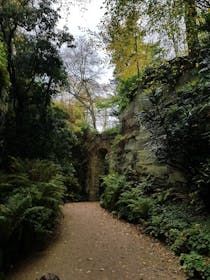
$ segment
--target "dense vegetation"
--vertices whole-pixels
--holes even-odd
[[[126,170],[119,169],[123,150],[129,131],[123,131],[116,137],[112,150],[118,162],[113,174],[103,177],[101,205],[119,217],[133,223],[141,224],[145,232],[162,240],[179,256],[181,265],[191,279],[210,279],[210,217],[209,210],[210,201],[209,182],[210,158],[209,110],[210,100],[209,94],[210,88],[210,55],[209,34],[210,20],[207,1],[106,1],[111,17],[107,30],[109,37],[108,47],[113,55],[113,62],[116,66],[116,77],[118,84],[118,109],[121,114],[137,95],[143,95],[148,104],[143,110],[139,108],[138,116],[140,125],[150,132],[150,136],[147,140],[154,151],[159,164],[166,164],[181,171],[186,176],[186,184],[166,184],[166,180],[153,176],[143,167],[141,173],[129,165]],[[113,29],[125,28],[134,8],[142,16],[147,15],[150,19],[150,32],[159,26],[162,32],[161,36],[168,40],[165,50],[170,46],[170,40],[172,40],[175,58],[168,61],[163,59],[158,53],[151,57],[150,61],[144,60],[144,66],[138,69],[141,54],[134,46],[126,45],[135,53],[136,59],[124,64],[116,63],[116,54],[120,46],[116,42],[120,43],[121,32],[114,35]],[[179,45],[172,39],[182,37],[185,32],[185,53],[181,51],[184,43]],[[186,31],[177,29],[182,27],[175,19],[185,19]],[[128,73],[129,67],[135,63],[137,68]],[[168,29],[163,31],[163,21]],[[167,12],[170,12],[171,19],[169,20]],[[154,10],[157,5],[160,9]],[[134,29],[131,28],[131,37]],[[129,36],[128,32],[123,36]],[[147,47],[147,52],[151,50]]]
[[[81,200],[85,197],[84,185],[86,180],[87,158],[86,140],[89,134],[94,135],[97,125],[97,116],[100,111],[104,114],[103,127],[107,127],[107,113],[111,104],[115,115],[119,115],[139,93],[146,94],[151,106],[143,111],[139,111],[140,121],[151,134],[150,140],[158,161],[180,170],[186,176],[186,184],[168,185],[143,171],[139,173],[130,165],[123,176],[119,167],[116,173],[103,178],[101,204],[118,216],[131,222],[143,225],[145,232],[165,241],[180,258],[181,265],[192,279],[210,279],[210,218],[209,214],[210,196],[209,184],[210,168],[210,117],[209,113],[210,103],[210,51],[209,39],[210,26],[209,1],[201,0],[167,0],[163,1],[105,0],[107,12],[101,34],[115,68],[116,95],[107,100],[105,96],[111,89],[106,85],[99,83],[101,61],[97,53],[96,41],[87,42],[85,38],[80,38],[75,49],[73,37],[65,30],[60,32],[56,26],[59,19],[58,11],[53,10],[53,0],[0,0],[0,230],[0,278],[22,251],[24,255],[33,249],[42,246],[54,234],[60,213],[60,206],[64,201]],[[66,104],[55,99],[57,95],[69,91],[73,101]],[[113,146],[113,153],[121,153],[120,145],[124,136],[118,135]],[[66,51],[65,66],[61,57],[61,48]],[[109,132],[113,135],[119,130],[113,130]],[[88,120],[94,130],[91,131]]]
[[[32,1],[13,0],[11,1],[0,1],[0,229],[0,273],[4,272],[17,257],[43,245],[53,234],[60,214],[60,206],[64,200],[80,199],[81,188],[77,178],[76,163],[72,157],[73,149],[79,149],[78,140],[70,125],[69,113],[56,103],[53,98],[67,83],[67,74],[58,50],[63,44],[72,47],[73,37],[66,31],[60,31],[56,29],[56,24],[59,18],[58,12],[52,8],[53,1],[48,0]]]
[[[127,176],[116,174],[109,175],[104,178],[103,187],[105,190],[101,198],[101,205],[105,208],[109,210],[115,215],[130,222],[142,225],[145,233],[153,236],[165,242],[176,254],[180,256],[180,262],[182,267],[192,279],[209,279],[210,271],[209,257],[210,255],[210,237],[209,233],[210,229],[210,214],[204,209],[198,209],[199,205],[193,204],[192,196],[186,192],[180,192],[169,187],[162,185],[153,178],[146,178],[141,174],[129,173],[125,175]]]

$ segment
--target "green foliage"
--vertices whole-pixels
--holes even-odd
[[[6,113],[8,108],[6,100],[7,100],[7,92],[6,90],[9,84],[9,77],[7,69],[7,62],[6,53],[2,43],[0,41],[0,162],[1,164],[3,150],[4,144],[4,137],[3,133],[5,121],[5,115]]]
[[[0,6],[0,166],[0,271],[6,267],[12,259],[16,258],[20,251],[24,253],[34,247],[46,241],[53,234],[60,211],[59,205],[63,202],[65,190],[64,185],[68,187],[66,196],[76,196],[79,200],[80,186],[76,177],[77,173],[74,166],[76,162],[72,156],[72,151],[78,141],[69,124],[69,115],[52,102],[52,97],[60,91],[62,86],[66,85],[67,76],[59,50],[64,42],[71,48],[73,37],[65,30],[61,32],[57,30],[56,25],[59,18],[58,12],[53,9],[54,2],[50,0],[40,0],[34,5],[33,1],[12,0],[10,1],[1,1]]]
[[[23,112],[21,117],[22,121],[20,124],[15,122],[16,118],[11,110],[6,114],[6,128],[4,132],[6,141],[5,150],[5,158],[9,153],[9,155],[28,158],[42,158],[52,160],[62,165],[62,166],[71,159],[71,150],[76,142],[76,137],[72,131],[67,121],[69,117],[66,113],[56,106],[49,107],[45,109],[41,104],[37,108],[36,101],[35,101],[28,105],[27,111]],[[40,98],[37,95],[36,98]]]
[[[188,253],[192,251],[196,252],[203,255],[207,255],[210,256],[210,228],[204,228],[199,224],[194,224],[193,226],[189,228],[184,230],[178,234],[177,238],[171,248],[176,253],[180,255],[182,253]]]
[[[193,183],[195,190],[196,191],[200,194],[201,198],[207,203],[208,203],[208,199],[210,195],[209,187],[210,181],[210,159],[207,159],[207,161],[203,163],[202,161],[199,166],[196,173],[193,178]]]
[[[201,13],[199,21],[199,27],[200,33],[201,43],[203,46],[208,48],[210,45],[209,41],[210,37],[210,12],[208,11],[203,11],[205,12]]]
[[[104,191],[101,197],[101,205],[105,208],[116,213],[119,217],[127,220],[134,223],[140,222],[142,220],[146,220],[149,218],[151,210],[153,206],[153,199],[144,196],[142,189],[141,184],[137,184],[136,179],[129,174],[126,174],[126,177],[118,174],[111,174],[113,175],[104,176],[103,178],[102,187]],[[126,178],[130,176],[130,180],[131,181],[127,182]]]
[[[2,43],[0,41],[0,93],[2,93],[2,89],[7,86],[8,86],[9,82],[9,77],[7,69],[7,64],[6,53]]]
[[[118,109],[120,113],[128,104],[131,98],[132,94],[136,91],[138,86],[137,83],[138,78],[136,75],[124,80],[120,80],[117,88],[118,96],[118,104],[119,108]]]
[[[135,188],[131,188],[125,191],[121,194],[117,203],[119,213],[119,217],[123,218],[131,222],[136,223],[140,222],[142,220],[147,220],[152,207],[152,199],[143,197],[141,188],[139,186]]]
[[[117,20],[112,17],[104,26],[106,27],[105,34],[103,33],[105,41],[107,45],[107,50],[111,53],[112,57],[111,61],[115,66],[115,71],[114,73],[117,79],[126,80],[136,75],[138,78],[145,68],[151,61],[154,54],[154,44],[150,43],[144,41],[144,32],[141,28],[139,22],[139,11],[133,7],[133,10],[127,14],[124,21]]]
[[[188,192],[197,192],[198,197],[202,198],[204,203],[208,208],[210,196],[208,184],[209,162],[208,154],[210,150],[209,117],[209,104],[210,100],[209,95],[209,53],[201,49],[199,61],[194,67],[193,60],[187,59],[174,60],[160,67],[157,73],[157,69],[152,72],[149,71],[143,80],[143,85],[141,82],[141,87],[144,88],[144,94],[148,95],[150,106],[141,113],[141,120],[150,131],[152,135],[151,139],[157,148],[156,154],[160,162],[166,162],[178,168],[182,167],[189,179]],[[164,134],[164,138],[159,136]]]
[[[112,137],[118,134],[119,134],[120,129],[119,125],[117,125],[111,128],[109,128],[103,131],[103,135],[109,136],[113,136]]]
[[[134,21],[134,19],[139,23],[138,27],[144,35],[151,36],[155,34],[155,38],[160,41],[166,51],[168,56],[182,56],[186,51],[186,44],[188,47],[188,52],[196,55],[196,51],[199,44],[198,27],[197,23],[199,22],[199,11],[208,11],[209,6],[209,2],[204,0],[176,0],[175,2],[171,0],[164,1],[146,0],[137,1],[133,0],[105,0],[104,2],[107,12],[110,16],[112,25],[116,26],[118,24],[128,21],[131,16]],[[132,52],[130,52],[131,56]]]
[[[210,120],[209,116],[210,100],[209,90],[210,86],[210,69],[209,36],[207,32],[209,23],[207,14],[203,27],[207,39],[203,47],[197,50],[196,58],[189,57],[177,58],[170,61],[166,61],[155,67],[148,67],[140,79],[134,78],[122,82],[118,88],[120,109],[125,109],[138,93],[147,99],[147,105],[142,102],[139,114],[140,124],[151,133],[151,138],[147,139],[159,162],[173,167],[185,174],[188,180],[187,185],[181,183],[174,186],[171,182],[168,186],[165,179],[148,175],[146,169],[134,176],[135,170],[125,176],[124,187],[119,188],[117,184],[108,182],[107,186],[102,197],[102,202],[108,200],[106,207],[122,218],[134,223],[141,223],[146,233],[159,238],[167,244],[177,255],[181,255],[181,261],[184,269],[190,277],[197,279],[210,279],[209,263],[210,243],[209,207],[210,203],[210,191],[209,187],[210,167],[209,155],[210,151]],[[126,133],[116,136],[113,147],[121,156],[124,152],[128,137]],[[113,16],[119,16],[121,10],[115,11],[116,6],[121,7],[124,13],[123,3],[127,7],[132,8],[135,1],[105,1],[109,4],[113,4]],[[192,54],[197,43],[193,38],[188,37],[189,50]],[[187,13],[195,8],[189,1],[185,1]],[[193,20],[186,23],[189,33],[190,25],[194,29]],[[153,2],[151,8],[154,8],[155,2]],[[111,191],[106,193],[110,186]]]
[[[117,208],[116,204],[122,191],[122,190],[125,186],[125,178],[124,176],[120,176],[116,174],[110,174],[112,175],[105,176],[103,179],[102,187],[104,190],[104,192],[101,197],[101,206],[111,211],[115,211]]]
[[[101,205],[111,211],[119,217],[133,223],[140,223],[144,228],[144,232],[160,239],[170,246],[173,251],[178,255],[184,256],[186,253],[186,259],[184,268],[186,272],[189,272],[189,276],[194,275],[202,275],[203,279],[207,279],[209,269],[205,261],[202,265],[203,275],[198,264],[197,259],[188,259],[192,251],[202,259],[208,258],[210,253],[210,233],[209,214],[205,219],[202,214],[198,215],[197,210],[194,206],[185,201],[178,199],[171,199],[175,194],[164,194],[164,189],[157,186],[157,181],[155,182],[151,177],[143,178],[139,177],[135,172],[129,172],[124,176],[116,174],[103,177],[103,184],[105,188],[103,195],[101,197]]]
[[[205,257],[202,256],[194,252],[189,253],[191,254],[182,254],[180,258],[182,265],[183,270],[191,277],[194,279],[204,279],[209,280],[210,278],[210,265]]]
[[[1,229],[0,236],[0,247],[3,252],[3,260],[6,259],[15,258],[21,245],[23,252],[30,250],[33,243],[38,244],[42,243],[47,240],[54,230],[60,210],[59,206],[61,205],[65,190],[63,182],[64,178],[61,174],[61,168],[57,165],[51,162],[44,160],[22,160],[14,158],[11,158],[10,170],[13,173],[0,173],[0,225]],[[14,252],[13,256],[9,255],[10,249]],[[5,267],[9,263],[4,263]]]
[[[184,204],[179,204],[165,205],[157,204],[153,211],[151,218],[149,221],[148,225],[146,227],[146,232],[154,236],[166,241],[169,244],[173,244],[173,243],[177,237],[178,233],[184,229],[190,226],[191,221],[192,217],[191,209],[186,205]]]
[[[52,161],[52,154],[59,142],[63,145],[62,140],[67,138],[67,132],[64,114],[56,108],[52,108],[52,96],[56,94],[59,88],[66,83],[67,76],[59,53],[59,49],[63,43],[71,43],[73,37],[64,30],[63,32],[56,32],[55,27],[59,17],[58,12],[52,8],[52,1],[41,0],[34,6],[31,0],[27,1],[3,1],[0,5],[0,49],[1,53],[0,66],[4,63],[4,68],[8,70],[9,74],[8,79],[8,97],[5,101],[9,109],[4,122],[3,143],[4,156],[6,159],[8,155],[31,158],[50,158]],[[57,155],[63,156],[60,149]]]
[[[81,201],[85,198],[83,198],[82,190],[83,192],[81,185],[79,183],[78,178],[75,176],[74,171],[73,175],[69,176],[66,176],[64,181],[65,187],[66,185],[66,190],[64,200],[67,202],[76,202]]]

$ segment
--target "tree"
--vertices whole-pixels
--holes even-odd
[[[142,73],[146,66],[151,62],[154,52],[154,45],[144,42],[143,37],[145,32],[142,32],[138,23],[139,19],[139,13],[134,11],[129,15],[127,15],[124,22],[119,22],[113,17],[106,24],[106,30],[101,33],[107,45],[107,50],[111,52],[112,58],[112,62],[115,66],[115,75],[117,79],[121,79],[125,80],[135,75],[140,78],[140,73]]]
[[[58,13],[51,8],[52,0],[41,0],[36,2],[36,4],[31,0],[9,0],[11,1],[0,0],[0,33],[2,41],[6,49],[7,57],[7,67],[10,79],[10,97],[14,107],[15,111],[23,111],[24,103],[24,97],[28,91],[37,86],[37,80],[40,80],[43,76],[42,84],[50,95],[50,89],[55,86],[55,84],[63,80],[64,72],[62,68],[62,62],[59,57],[58,50],[62,43],[67,42],[71,43],[73,37],[66,32],[58,33],[55,30],[56,23],[59,17]],[[24,69],[25,66],[28,70]]]
[[[62,59],[59,54],[59,50],[62,44],[66,43],[70,46],[74,38],[65,30],[61,32],[56,31],[56,24],[59,17],[58,12],[53,9],[51,0],[41,0],[37,1],[29,0],[9,0],[11,1],[0,0],[0,39],[4,47],[6,53],[7,69],[9,74],[8,107],[9,109],[6,116],[4,132],[5,146],[5,158],[8,155],[34,157],[35,155],[42,158],[47,156],[43,148],[48,141],[49,131],[52,127],[49,120],[50,118],[51,102],[52,96],[58,92],[58,87],[66,83],[67,78]]]
[[[184,3],[184,15],[186,30],[186,38],[188,46],[188,51],[191,55],[195,54],[197,49],[199,45],[198,32],[198,30],[196,22],[197,16],[196,5],[196,1],[194,0],[185,0]]]
[[[0,238],[0,278],[3,277],[2,271],[10,266],[20,253],[19,249],[25,252],[30,248],[29,244],[40,244],[47,240],[55,227],[65,189],[64,184],[69,186],[73,180],[78,185],[73,164],[72,151],[77,140],[68,123],[69,117],[67,113],[53,105],[52,98],[58,91],[60,86],[66,84],[67,76],[59,50],[64,42],[71,46],[73,38],[65,29],[63,33],[56,31],[56,23],[59,17],[57,11],[53,10],[52,5],[54,1],[48,0],[0,0],[0,122],[0,174],[0,189],[7,182],[8,188],[0,193],[0,203],[3,207],[0,212],[0,225],[1,229]]]
[[[161,1],[156,2],[152,0],[145,11],[145,13],[149,16],[149,20],[147,22],[147,27],[151,33],[151,35],[158,34],[158,37],[164,47],[167,51],[169,57],[174,56],[179,57],[177,56],[183,55],[185,46],[186,45],[184,33],[184,26],[182,18],[183,5],[181,5],[179,0],[170,1],[172,0],[167,0]]]
[[[2,153],[3,155],[4,141],[4,137],[3,133],[5,124],[5,118],[7,111],[7,101],[6,103],[7,94],[6,90],[9,84],[9,76],[7,70],[7,64],[6,53],[2,43],[0,41],[0,163],[1,165]]]
[[[97,111],[96,101],[100,96],[104,97],[107,91],[107,87],[100,81],[103,71],[102,59],[97,52],[94,42],[84,37],[80,37],[76,42],[76,47],[72,49],[64,50],[63,55],[68,74],[69,86],[67,90],[71,96],[72,96],[82,104],[86,113],[87,118],[90,118],[90,122],[93,128],[97,130],[97,117],[98,109]]]
[[[118,21],[125,21],[127,16],[133,9],[138,10],[140,14],[145,20],[149,24],[151,21],[153,30],[156,29],[157,33],[162,29],[173,42],[175,53],[178,53],[178,47],[176,43],[177,36],[186,37],[186,41],[188,48],[189,54],[194,54],[199,44],[198,35],[198,30],[196,22],[197,18],[197,12],[196,7],[206,9],[210,6],[208,1],[202,0],[189,0],[185,1],[181,0],[168,0],[160,1],[148,0],[150,1],[142,0],[127,0],[123,1],[119,0],[108,0],[105,1],[108,13],[115,17]],[[148,25],[147,28],[152,26]],[[185,28],[182,28],[184,24]]]

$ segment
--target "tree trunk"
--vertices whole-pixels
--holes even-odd
[[[197,14],[196,9],[196,4],[195,0],[184,0],[185,16],[186,33],[186,37],[188,46],[188,49],[189,55],[195,55],[196,53],[196,51],[199,45],[198,34],[198,29],[196,23]]]
[[[171,36],[171,39],[173,43],[173,45],[175,56],[177,59],[179,56],[179,49],[178,45],[174,32],[173,32]]]
[[[87,85],[85,85],[86,92],[88,97],[89,97],[89,111],[91,116],[92,122],[94,129],[97,129],[96,124],[96,118],[94,106],[94,103],[91,93],[90,93]]]
[[[134,49],[136,56],[136,60],[137,74],[138,79],[140,76],[140,70],[138,58],[138,38],[136,34],[134,36],[135,48]]]
[[[95,110],[91,107],[90,113],[91,115],[92,122],[94,129],[97,129],[96,124],[96,119],[94,111]]]
[[[105,108],[104,111],[104,117],[103,130],[107,129],[107,116],[108,118],[107,113],[107,108]]]

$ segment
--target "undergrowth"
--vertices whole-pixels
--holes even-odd
[[[21,253],[26,253],[37,247],[42,246],[49,238],[52,235],[57,223],[57,219],[60,213],[60,207],[64,193],[65,188],[63,182],[64,179],[62,175],[60,166],[46,160],[23,160],[12,158],[8,171],[0,173],[0,260],[0,271],[6,268],[14,261],[18,258]]]
[[[103,182],[104,192],[101,197],[101,205],[119,217],[133,223],[137,223],[142,225],[146,234],[149,234],[165,242],[173,250],[176,255],[180,256],[180,260],[181,266],[191,279],[210,279],[210,265],[209,261],[210,253],[210,218],[209,214],[199,213],[194,205],[192,205],[185,199],[181,199],[172,192],[162,197],[160,194],[164,193],[163,189],[154,190],[152,186],[154,179],[149,177],[139,182],[136,177],[132,180],[130,175],[125,176],[113,174],[103,177]],[[150,189],[150,192],[148,192],[147,185]]]

